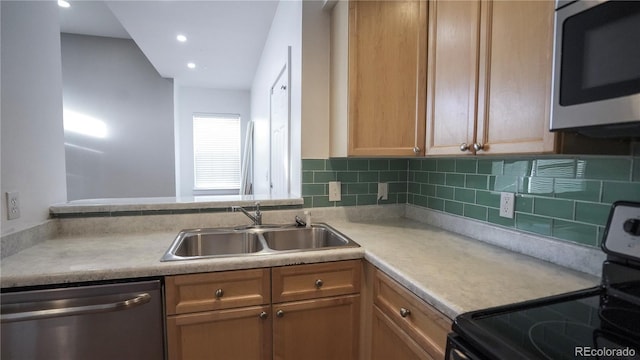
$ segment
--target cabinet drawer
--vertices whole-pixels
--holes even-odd
[[[269,304],[270,280],[269,269],[253,269],[251,270],[227,271],[223,272],[169,276],[165,278],[166,298],[166,310],[169,315],[233,308],[237,307]]]
[[[439,359],[444,358],[447,335],[451,328],[451,321],[437,310],[420,299],[380,271],[376,271],[374,283],[374,303],[401,328],[434,358]]]
[[[272,293],[273,303],[302,300],[323,297],[351,294],[360,292],[360,284],[361,268],[362,264],[360,260],[342,261],[337,262],[277,267],[272,269],[273,285],[273,289]]]

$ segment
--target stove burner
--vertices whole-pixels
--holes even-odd
[[[543,321],[536,323],[530,327],[528,333],[530,342],[538,352],[548,360],[555,360],[565,358],[573,358],[576,346],[586,346],[595,347],[593,333],[597,329],[584,323],[556,320],[553,321]],[[590,343],[586,344],[584,340],[588,340]],[[566,338],[564,341],[558,338]]]
[[[599,314],[600,319],[604,321],[607,324],[625,333],[631,334],[636,337],[640,336],[640,311],[633,310],[613,307],[609,308],[600,309]]]

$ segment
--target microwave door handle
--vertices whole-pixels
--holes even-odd
[[[107,312],[125,310],[146,304],[151,300],[151,295],[146,292],[141,294],[135,294],[134,297],[124,300],[112,302],[103,302],[96,304],[77,306],[65,306],[67,307],[56,306],[56,303],[60,303],[77,301],[79,299],[66,299],[51,301],[43,301],[40,309],[30,311],[20,312],[4,313],[0,315],[0,323],[4,323],[52,318],[67,316]],[[2,306],[7,308],[13,305]]]

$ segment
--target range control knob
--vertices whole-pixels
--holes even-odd
[[[623,227],[624,231],[632,235],[636,236],[640,236],[640,219],[629,219],[624,222]]]

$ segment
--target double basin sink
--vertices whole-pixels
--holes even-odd
[[[349,247],[359,247],[359,245],[328,225],[324,224],[314,224],[308,227],[280,226],[272,226],[268,225],[237,229],[231,228],[208,228],[185,230],[181,231],[160,261],[170,261],[196,259],[237,256],[252,256],[270,254]]]

